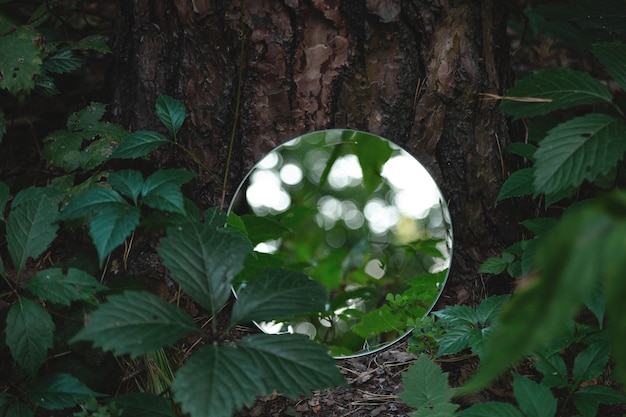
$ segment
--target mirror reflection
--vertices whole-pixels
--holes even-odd
[[[254,238],[257,268],[277,266],[304,272],[327,287],[329,296],[325,309],[290,321],[256,323],[265,333],[299,332],[327,345],[333,357],[346,357],[372,352],[385,347],[401,338],[430,311],[443,289],[451,260],[452,228],[446,203],[432,178],[415,158],[390,141],[364,132],[336,129],[305,134],[278,147],[263,158],[250,172],[237,191],[229,210],[242,218]],[[264,221],[251,220],[259,215]]]

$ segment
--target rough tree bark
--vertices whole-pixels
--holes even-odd
[[[500,150],[510,141],[506,120],[497,112],[496,102],[481,99],[481,92],[502,94],[509,81],[506,11],[499,0],[172,0],[164,1],[137,0],[119,2],[119,35],[114,47],[116,58],[113,67],[111,97],[113,118],[132,129],[157,128],[153,104],[160,93],[180,98],[190,110],[180,138],[210,167],[212,174],[203,173],[194,186],[193,199],[206,206],[220,205],[223,193],[227,199],[251,165],[273,147],[303,133],[323,128],[348,127],[379,134],[405,147],[423,163],[438,182],[449,203],[455,230],[455,250],[446,303],[471,301],[480,291],[476,271],[479,264],[516,239],[517,230],[507,205],[493,206],[506,170]],[[181,154],[163,152],[157,159],[162,165],[194,166]],[[234,140],[232,161],[227,168],[231,133]]]

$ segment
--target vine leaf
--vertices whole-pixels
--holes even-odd
[[[557,408],[557,401],[548,387],[537,383],[525,377],[515,374],[513,379],[513,390],[520,409],[526,417],[555,417]]]
[[[583,351],[578,354],[574,362],[573,373],[573,383],[577,386],[585,382],[593,379],[599,376],[604,370],[609,359],[610,349],[608,343],[598,342],[590,345]]]
[[[68,306],[71,302],[86,299],[92,296],[96,293],[106,288],[93,277],[87,273],[81,270],[73,268],[69,268],[66,275],[61,268],[51,268],[39,272],[30,278],[26,286],[28,290],[41,299],[51,302]]]
[[[97,212],[108,205],[125,203],[124,199],[115,191],[111,189],[102,187],[98,187],[86,191],[73,198],[61,211],[58,217],[58,220],[69,220],[89,216]]]
[[[170,143],[170,141],[164,136],[156,132],[150,131],[144,131],[140,130],[132,133],[122,141],[119,144],[111,156],[111,158],[130,159],[140,158],[145,156],[155,149],[162,145]]]
[[[180,186],[192,179],[195,175],[190,172],[182,170],[171,169],[169,170],[160,170],[149,176],[145,181],[141,190],[142,199],[143,203],[153,208],[185,214],[184,200],[180,190]]]
[[[607,72],[620,86],[626,92],[626,44],[618,41],[606,42],[594,44],[592,48],[593,53],[604,66]]]
[[[36,76],[40,75],[42,63],[41,54],[37,48],[37,37],[40,35],[35,31],[31,29],[20,27],[10,33],[0,36],[0,49],[2,53],[0,56],[0,89],[7,89],[11,95],[16,96],[27,94],[34,89]]]
[[[99,347],[106,351],[112,350],[116,355],[129,354],[134,357],[145,353],[174,343],[178,339],[198,329],[195,323],[184,311],[156,296],[147,292],[127,291],[122,294],[110,296],[106,302],[89,315],[89,324],[81,330],[72,338],[71,342],[82,341],[92,341],[95,347]]]
[[[60,410],[73,407],[83,402],[92,397],[97,397],[102,395],[92,390],[76,378],[68,374],[59,373],[61,374],[49,374],[37,379],[27,392],[26,395],[30,402],[48,410]]]
[[[83,66],[84,60],[74,55],[72,49],[67,48],[63,48],[53,55],[45,59],[42,66],[43,70],[49,73],[62,74],[71,72]]]
[[[90,234],[97,251],[101,265],[106,257],[128,237],[137,226],[139,224],[140,212],[138,208],[127,203],[114,203],[108,204],[99,209],[96,216],[94,216],[89,225]]]
[[[140,172],[133,170],[122,170],[113,172],[108,176],[107,181],[115,190],[132,199],[135,204],[137,204],[137,200],[144,184],[144,179]]]
[[[512,173],[503,184],[496,199],[496,203],[500,201],[508,198],[524,196],[533,194],[534,190],[534,184],[533,184],[535,168],[526,168],[520,169]]]
[[[184,122],[186,110],[184,105],[179,101],[167,95],[161,95],[157,98],[156,105],[156,112],[157,116],[163,123],[171,133],[175,136]]]
[[[389,159],[393,152],[388,143],[372,135],[357,132],[350,139],[352,142],[352,148],[358,159],[359,164],[361,168],[363,176],[363,183],[366,190],[371,194],[381,184],[381,174],[383,166]]]
[[[604,385],[590,385],[575,391],[572,396],[574,404],[583,416],[584,417],[595,417],[597,414],[599,404],[620,404],[626,402],[626,396]]]
[[[281,269],[270,269],[263,272],[239,291],[231,315],[231,325],[238,323],[255,320],[259,321],[275,319],[288,319],[300,314],[323,310],[328,297],[324,286],[318,282],[311,279],[305,274]]]
[[[6,343],[9,348],[14,359],[28,372],[33,376],[42,364],[46,362],[47,358],[47,350],[53,346],[53,334],[55,327],[49,314],[42,306],[31,300],[18,296],[16,301],[9,310],[6,321]]]
[[[586,73],[566,68],[556,68],[535,73],[516,81],[515,85],[507,91],[507,97],[530,97],[547,100],[542,102],[526,102],[511,100],[503,100],[500,105],[500,110],[516,119],[538,116],[547,114],[554,111],[573,107],[578,105],[608,103],[612,103],[612,97],[610,92],[602,83]]]
[[[231,293],[231,284],[234,277],[243,267],[243,263],[248,253],[252,251],[252,247],[248,239],[241,233],[232,229],[222,229],[216,230],[213,225],[197,223],[186,223],[168,229],[166,237],[162,239],[158,252],[163,260],[164,264],[170,271],[173,279],[180,284],[183,290],[198,303],[209,310],[214,316],[227,300]]]
[[[592,181],[602,175],[606,175],[617,163],[626,151],[626,123],[617,118],[604,114],[592,113],[587,115],[575,118],[561,124],[549,131],[548,135],[541,143],[535,155],[536,159],[534,184],[536,193],[555,194],[567,190],[573,186],[578,186],[585,180]]]

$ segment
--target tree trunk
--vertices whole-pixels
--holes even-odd
[[[203,172],[194,186],[192,198],[204,206],[227,204],[238,183],[255,161],[281,143],[312,130],[347,127],[376,133],[401,145],[426,166],[448,200],[455,230],[453,265],[445,303],[475,301],[480,294],[476,270],[485,258],[493,255],[516,239],[518,233],[509,206],[493,206],[507,168],[500,152],[509,141],[508,126],[494,101],[484,100],[480,93],[502,94],[509,81],[506,11],[499,0],[235,0],[175,0],[160,2],[137,0],[119,2],[119,37],[114,46],[115,60],[112,72],[111,108],[114,119],[134,130],[159,128],[153,107],[158,94],[167,94],[184,101],[189,113],[179,138],[212,170],[210,174]],[[156,162],[169,166],[194,166],[183,154],[169,151],[157,155]],[[228,156],[232,139],[232,157]]]

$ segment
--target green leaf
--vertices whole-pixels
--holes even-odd
[[[432,313],[445,323],[443,324],[450,325],[458,325],[462,324],[469,325],[476,325],[478,322],[478,318],[475,311],[472,307],[465,305],[457,305],[453,306],[449,306],[442,310]]]
[[[99,102],[91,102],[89,106],[77,112],[73,113],[69,116],[66,124],[68,131],[74,131],[72,132],[88,130],[92,129],[98,125],[106,110],[107,105]]]
[[[157,116],[163,123],[171,133],[175,136],[184,122],[186,110],[183,104],[179,101],[167,95],[161,95],[157,98],[156,105],[156,110]]]
[[[519,223],[523,226],[528,230],[537,236],[542,235],[552,228],[556,223],[557,225],[557,220],[552,218],[539,217],[531,219],[527,219]]]
[[[503,252],[501,257],[494,257],[486,259],[480,267],[479,266],[478,273],[500,274],[505,271],[510,264],[515,261],[515,256],[508,252]]]
[[[247,234],[253,245],[271,240],[279,239],[285,235],[290,230],[278,221],[270,217],[264,217],[253,215],[242,215],[240,218],[245,226]]]
[[[19,401],[18,401],[11,404],[8,408],[6,412],[3,417],[35,417],[29,406]]]
[[[593,379],[599,376],[603,371],[608,363],[610,350],[607,343],[599,342],[590,345],[583,351],[578,354],[574,362],[573,373],[573,384],[577,386],[585,382]]]
[[[145,181],[141,190],[142,202],[150,207],[162,210],[183,213],[185,212],[184,201],[180,188],[181,185],[191,180],[195,175],[190,172],[182,170],[171,169],[169,170],[160,170],[149,176]]]
[[[613,42],[597,43],[592,46],[592,52],[605,68],[606,72],[617,82],[624,91],[626,91],[626,45],[625,43],[618,41]]]
[[[496,203],[500,201],[508,198],[524,196],[533,194],[534,190],[533,182],[535,169],[533,166],[532,168],[523,168],[512,173],[503,184],[496,199]]]
[[[510,297],[507,293],[507,295],[491,296],[486,299],[479,304],[476,308],[476,315],[478,322],[484,325],[491,325],[495,323],[500,312],[502,308],[506,303]]]
[[[105,41],[103,35],[91,35],[83,38],[76,42],[71,45],[72,49],[77,50],[90,50],[104,54],[108,54],[111,52],[109,47]]]
[[[246,337],[237,343],[238,348],[244,351],[252,360],[255,368],[261,372],[263,385],[263,394],[269,394],[274,391],[278,391],[290,398],[295,399],[299,393],[309,394],[312,389],[319,389],[328,388],[345,384],[344,380],[337,368],[335,360],[328,355],[326,347],[310,340],[307,336],[289,334],[275,335],[258,334]]]
[[[34,301],[19,296],[9,310],[6,321],[6,343],[9,348],[14,359],[28,372],[33,376],[42,364],[46,362],[47,356],[47,350],[53,346],[53,332],[55,327],[50,316],[44,308]]]
[[[556,413],[558,402],[548,387],[538,384],[530,379],[514,373],[513,389],[517,403],[518,402],[520,410],[524,413],[525,417],[554,417]]]
[[[111,205],[126,204],[125,200],[115,191],[111,189],[103,187],[89,189],[71,200],[59,213],[58,220],[66,220],[89,216],[95,213],[101,212],[104,208]]]
[[[89,227],[91,237],[98,253],[100,264],[102,264],[105,258],[129,236],[139,223],[140,211],[137,207],[124,203],[111,203],[99,208],[97,213],[91,220]]]
[[[541,383],[546,386],[553,387],[568,387],[569,385],[567,367],[562,357],[557,353],[547,357],[538,355],[538,359],[534,364],[535,368],[544,375]]]
[[[144,183],[144,179],[140,172],[133,170],[122,170],[113,172],[108,176],[107,181],[115,190],[132,199],[135,205],[142,190]]]
[[[14,96],[21,94],[27,94],[34,89],[36,76],[41,75],[41,64],[42,66],[41,54],[37,47],[38,32],[31,30],[22,27],[0,37],[0,68],[0,89],[6,89]]]
[[[525,417],[520,411],[511,404],[499,402],[485,402],[476,404],[458,413],[459,417],[487,417],[485,416],[494,417]]]
[[[612,103],[612,96],[606,86],[585,72],[575,71],[566,67],[539,71],[517,81],[512,89],[508,90],[506,96],[512,98],[529,98],[547,100],[543,102],[529,102],[509,100],[501,101],[500,110],[516,119],[531,117],[542,115],[558,110],[586,104]]]
[[[217,229],[225,226],[228,218],[226,214],[218,207],[212,207],[205,210],[203,214],[204,222],[207,226],[213,227]]]
[[[430,408],[450,403],[454,391],[448,385],[448,373],[442,372],[441,368],[434,363],[425,355],[420,355],[417,361],[406,370],[402,376],[402,381],[406,391],[400,393],[399,396],[405,403],[411,407],[419,409],[424,408]]]
[[[181,409],[193,417],[226,417],[231,416],[233,411],[239,408],[245,403],[252,403],[256,395],[262,391],[263,387],[262,375],[246,352],[226,346],[207,345],[196,352],[176,373],[173,385],[175,401],[181,404]]]
[[[617,404],[626,403],[626,396],[606,386],[600,385],[591,385],[582,388],[574,392],[572,396],[574,404],[584,417],[596,417],[599,404]]]
[[[173,279],[178,282],[186,293],[201,305],[206,308],[214,315],[220,309],[230,296],[232,279],[242,269],[244,260],[252,248],[247,238],[239,232],[229,229],[222,229],[216,230],[211,225],[201,224],[183,224],[177,227],[169,228],[167,232],[167,237],[162,239],[158,252],[162,258],[164,264],[170,271]]]
[[[6,226],[7,245],[13,263],[19,274],[24,268],[29,257],[35,259],[42,253],[55,238],[59,226],[55,222],[58,213],[56,202],[47,196],[45,191],[36,191],[34,196],[13,208],[10,213]]]
[[[170,401],[161,396],[143,392],[141,393],[131,393],[114,397],[111,402],[115,405],[117,409],[121,409],[122,413],[120,417],[175,417],[176,415],[173,410]]]
[[[111,158],[130,159],[140,158],[145,156],[155,149],[162,145],[170,143],[170,141],[164,136],[156,132],[150,131],[136,131],[130,135],[119,144],[111,156]]]
[[[438,357],[445,355],[449,355],[457,353],[465,349],[469,346],[470,335],[472,332],[472,327],[465,325],[460,325],[447,329],[444,333],[437,341],[439,346],[437,353]]]
[[[98,292],[106,288],[93,277],[87,273],[81,270],[73,268],[69,268],[66,275],[61,268],[52,268],[36,273],[27,283],[26,288],[35,295],[40,298],[47,301],[68,306],[71,302],[86,299]]]
[[[42,69],[48,73],[61,74],[71,72],[79,68],[84,64],[84,60],[74,55],[72,49],[66,48],[60,50],[55,54],[44,59]]]
[[[540,193],[553,194],[581,184],[585,180],[592,181],[600,176],[605,175],[616,165],[626,151],[626,123],[617,118],[605,114],[593,113],[572,119],[559,125],[550,131],[548,135],[541,143],[536,153],[535,192]]]
[[[48,165],[62,168],[67,172],[73,171],[79,168],[81,164],[81,156],[80,151],[83,141],[82,137],[73,132],[65,130],[60,130],[51,133],[44,138],[44,147],[42,151],[42,157],[47,161]]]
[[[80,381],[71,375],[61,373],[59,374],[49,374],[37,379],[31,387],[27,390],[26,396],[30,402],[48,410],[60,410],[73,407],[83,402],[92,397],[100,396],[101,395],[93,391]]]
[[[396,329],[400,329],[406,327],[406,322],[401,312],[392,310],[389,305],[386,304],[378,308],[370,311],[362,316],[359,322],[352,327],[352,332],[365,339],[371,338],[372,336]]]
[[[351,138],[352,142],[352,148],[357,157],[363,173],[363,183],[366,190],[371,193],[381,184],[381,176],[383,165],[388,161],[392,154],[393,150],[386,141],[380,140],[378,137],[371,135],[358,132]]]
[[[537,148],[537,147],[529,143],[519,142],[514,142],[506,146],[505,151],[511,153],[521,156],[524,158],[534,162],[535,158],[534,159],[534,154]]]
[[[110,296],[104,304],[89,315],[89,324],[78,332],[70,342],[83,341],[92,341],[95,347],[99,347],[106,351],[112,350],[116,355],[129,354],[134,357],[159,348],[173,344],[176,340],[196,330],[195,322],[182,310],[160,298],[147,292],[127,291],[122,294]]]
[[[328,297],[324,286],[318,282],[311,279],[305,274],[298,272],[279,269],[271,269],[263,272],[253,280],[245,285],[238,293],[231,315],[231,325],[255,320],[260,321],[276,319],[288,319],[301,314],[323,310]]]

